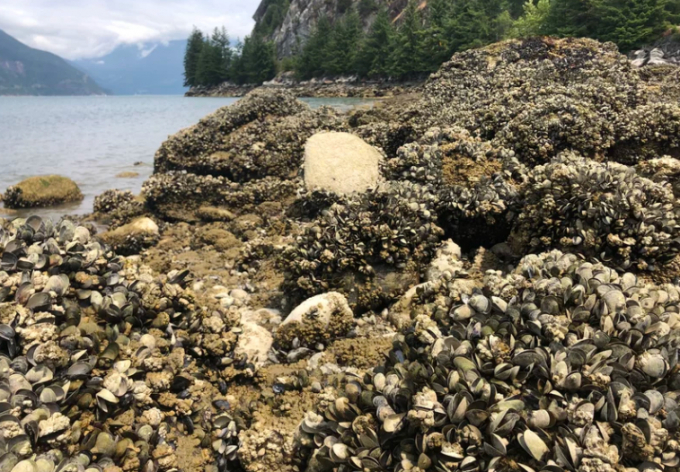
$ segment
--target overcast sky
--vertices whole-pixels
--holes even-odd
[[[186,38],[194,25],[205,31],[224,25],[232,38],[241,37],[249,33],[253,25],[252,16],[260,0],[0,0],[0,29],[30,46],[52,52],[68,59],[99,57],[108,53],[121,44],[140,44]]]

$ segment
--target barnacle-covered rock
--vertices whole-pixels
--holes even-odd
[[[114,226],[119,226],[127,223],[144,212],[145,208],[142,200],[138,198],[129,190],[108,190],[95,197],[93,207],[94,217],[99,221],[107,222]]]
[[[423,99],[403,113],[403,119],[417,129],[419,138],[432,126],[459,126],[499,146],[514,150],[522,162],[533,165],[548,160],[568,148],[590,157],[603,156],[629,164],[638,159],[656,157],[678,151],[677,132],[680,117],[677,103],[660,104],[654,95],[647,93],[647,84],[612,43],[603,44],[589,39],[532,38],[521,40],[512,40],[458,53],[432,76],[424,88]],[[657,127],[663,131],[654,134]]]
[[[484,281],[484,287],[469,298],[448,300],[451,313],[466,305],[468,317],[438,318],[428,314],[417,315],[414,326],[396,338],[387,361],[362,378],[346,379],[342,392],[330,406],[308,414],[302,422],[300,444],[319,436],[310,464],[314,470],[353,470],[362,468],[388,470],[454,470],[474,465],[482,470],[553,467],[578,470],[615,470],[623,457],[635,468],[646,463],[677,464],[676,447],[671,437],[678,432],[678,407],[674,392],[676,380],[669,368],[678,362],[677,338],[679,293],[676,286],[647,284],[634,276],[557,251],[523,258],[511,272],[494,273]],[[434,287],[433,292],[446,293],[454,279]],[[517,291],[499,290],[499,278]]]
[[[287,272],[287,282],[293,291],[303,296],[336,290],[347,296],[351,305],[364,309],[378,306],[399,296],[419,279],[420,263],[427,261],[431,258],[443,233],[436,223],[435,208],[437,197],[425,186],[408,182],[394,182],[367,193],[351,197],[330,207],[306,229],[305,234],[299,237],[296,245],[284,253]]]
[[[330,292],[315,296],[305,301],[294,309],[281,324],[276,333],[276,343],[283,348],[287,348],[303,346],[308,347],[313,347],[319,342],[323,342],[346,335],[353,325],[353,313],[346,299],[342,294],[335,292]]]
[[[624,269],[655,270],[675,257],[680,247],[677,240],[680,230],[677,219],[680,215],[680,208],[670,188],[637,175],[634,169],[615,163],[602,164],[571,154],[563,154],[550,163],[533,169],[521,193],[521,211],[509,241],[517,253],[530,252],[552,247],[562,248],[606,261]]]

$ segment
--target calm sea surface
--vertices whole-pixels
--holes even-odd
[[[153,172],[153,154],[168,136],[195,123],[202,117],[237,100],[233,98],[187,98],[179,96],[112,96],[108,97],[0,97],[0,192],[26,178],[37,175],[58,174],[69,177],[77,183],[86,197],[81,203],[48,209],[38,209],[18,213],[0,209],[6,216],[36,213],[57,218],[64,214],[81,214],[91,212],[94,197],[109,188],[128,189],[138,193],[144,180]],[[328,105],[346,110],[365,101],[358,99],[303,99],[313,107]],[[139,176],[131,178],[116,178],[120,172],[138,172]]]

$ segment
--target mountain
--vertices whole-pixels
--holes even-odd
[[[103,90],[86,74],[76,69],[66,61],[58,56],[48,52],[32,48],[22,43],[0,29],[0,95],[91,95],[104,94]]]
[[[186,40],[177,40],[162,44],[145,45],[142,49],[135,45],[122,45],[107,55],[99,58],[78,60],[72,62],[75,66],[89,74],[103,87],[118,95],[155,94],[182,94],[188,89],[183,86],[183,58],[186,46]]]

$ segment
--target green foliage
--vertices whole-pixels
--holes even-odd
[[[190,87],[198,85],[197,72],[199,59],[204,42],[203,33],[195,27],[188,39],[187,45],[184,58],[184,85]]]
[[[378,10],[378,5],[375,0],[360,0],[358,6],[358,11],[361,17],[365,18]]]
[[[206,41],[203,46],[200,53],[196,73],[196,82],[201,85],[212,86],[217,85],[224,81],[225,76],[220,47],[211,41]]]
[[[195,29],[190,36],[184,61],[186,85],[215,85],[226,80],[242,83],[260,83],[270,79],[278,72],[294,71],[299,79],[356,74],[363,78],[392,78],[401,80],[417,78],[436,70],[456,52],[489,44],[510,37],[524,38],[537,35],[584,36],[604,41],[615,41],[624,52],[656,39],[674,23],[680,21],[680,0],[429,0],[423,16],[416,0],[411,0],[399,16],[392,20],[387,9],[379,6],[379,0],[359,0],[356,10],[352,8],[352,0],[327,0],[327,7],[334,8],[341,15],[333,22],[326,16],[321,17],[304,45],[297,44],[292,57],[284,58],[277,64],[274,47],[267,39],[281,24],[289,7],[290,0],[267,0],[265,13],[258,21],[252,35],[232,49],[225,28],[215,30],[210,37]],[[366,35],[363,34],[363,20],[378,11]]]
[[[456,0],[452,8],[451,19],[447,25],[447,34],[451,52],[480,47],[500,40],[506,36],[509,25],[509,16],[502,0]]]
[[[290,0],[269,0],[264,14],[256,24],[253,33],[267,38],[282,25],[290,5]]]
[[[332,27],[330,21],[327,16],[322,16],[318,21],[302,51],[299,63],[298,76],[303,79],[308,79],[322,75],[325,71],[325,66],[328,48],[331,39]]]
[[[625,51],[644,44],[654,39],[667,29],[670,16],[668,0],[592,0],[591,12],[598,19],[596,31],[592,35],[598,39],[617,43],[620,48]]]
[[[524,38],[546,34],[547,30],[546,22],[550,12],[550,0],[539,0],[536,4],[531,0],[527,0],[524,6],[524,14],[514,22],[512,26],[510,35],[513,37]]]
[[[190,37],[184,59],[186,84],[192,86],[214,86],[227,81],[233,81],[239,84],[250,83],[261,83],[274,77],[276,73],[276,63],[274,46],[272,42],[266,40],[262,34],[254,34],[245,38],[243,43],[239,40],[234,48],[231,47],[228,35],[224,27],[216,28],[211,36],[204,35],[195,29]]]
[[[583,36],[605,41],[613,41],[625,52],[654,40],[669,27],[671,22],[679,20],[680,1],[676,0],[552,0],[544,29],[545,33],[561,36]]]
[[[394,40],[394,45],[390,59],[391,62],[390,67],[391,75],[401,78],[408,78],[413,77],[424,71],[422,43],[422,20],[415,0],[410,0],[406,8],[402,13],[403,19]]]
[[[422,45],[423,57],[425,69],[429,72],[437,71],[441,64],[450,58],[451,49],[449,38],[446,33],[447,25],[451,19],[450,15],[452,8],[452,0],[432,0],[428,5],[428,9],[425,29],[422,32]]]
[[[352,74],[355,70],[355,64],[358,48],[361,41],[363,32],[361,21],[356,11],[351,11],[337,23],[332,30],[330,40],[327,46],[323,68],[326,73],[334,75]]]
[[[383,77],[389,75],[389,59],[391,55],[395,32],[386,9],[382,8],[378,13],[358,53],[355,63],[357,73],[363,77]]]
[[[349,10],[350,10],[352,4],[352,0],[337,0],[336,7],[336,9],[337,13],[341,14],[341,15],[345,13]]]

